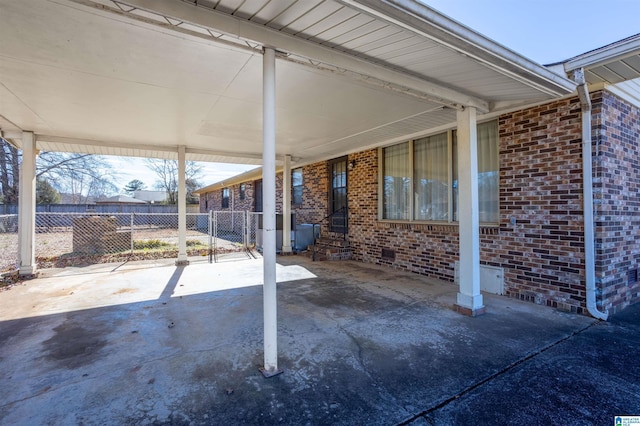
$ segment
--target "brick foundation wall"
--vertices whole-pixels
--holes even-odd
[[[594,167],[594,189],[596,252],[596,286],[602,289],[602,307],[612,313],[617,312],[630,304],[640,301],[640,282],[632,276],[639,273],[640,255],[640,159],[638,155],[640,148],[640,110],[607,91],[597,93],[597,98],[593,104],[594,110],[593,135],[595,140]]]

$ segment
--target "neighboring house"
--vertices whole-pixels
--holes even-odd
[[[121,205],[126,204],[147,204],[147,202],[145,201],[134,198],[124,195],[118,195],[99,199],[95,201],[95,204],[117,204]]]
[[[577,94],[487,117],[478,117],[478,169],[481,265],[503,281],[503,294],[520,299],[579,313],[586,312],[585,222],[590,220],[583,207],[584,195],[592,192],[594,200],[595,266],[598,308],[613,313],[640,300],[639,268],[640,264],[640,202],[638,198],[640,187],[640,83],[636,80],[611,86],[598,82],[597,69],[588,76],[591,106],[592,188],[583,189],[583,148],[583,106]],[[292,165],[292,209],[298,224],[319,222],[344,206],[348,206],[348,235],[354,260],[385,265],[453,282],[458,258],[456,129],[454,123],[448,127],[401,141],[310,164]],[[201,212],[212,210],[261,210],[261,169],[256,169],[198,190]],[[282,211],[282,169],[277,172],[277,210]],[[585,59],[581,56],[559,65],[569,72],[567,64]]]
[[[89,195],[88,197],[76,194],[64,193],[60,193],[61,198],[59,204],[95,204],[95,197]]]
[[[166,191],[137,190],[139,191],[134,191],[133,198],[147,202],[152,203],[162,203],[167,199],[167,195]]]

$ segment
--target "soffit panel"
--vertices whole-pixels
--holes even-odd
[[[590,84],[596,84],[600,83],[615,84],[635,79],[640,77],[640,34],[635,35],[580,55],[570,59],[562,63],[567,74],[571,76],[574,70],[582,68],[585,72],[585,79]]]
[[[315,1],[311,0],[285,0],[287,7],[267,7],[268,1],[254,1],[251,9],[260,9],[260,13],[252,15],[243,9],[245,3],[233,13],[224,1],[210,8],[216,11],[244,17],[251,22],[267,26],[366,60],[396,70],[470,94],[492,101],[511,100],[523,94],[539,100],[541,92],[540,88],[513,78],[511,74],[497,71],[496,67],[491,68],[474,58],[435,41],[430,37],[400,26],[390,20],[385,20],[356,8],[347,6],[336,0]],[[471,93],[467,87],[460,84],[474,79],[474,73],[479,70],[492,75],[503,84],[514,83],[502,91],[484,92],[481,85],[477,85]],[[465,79],[455,79],[450,77],[460,72],[468,74]],[[203,4],[194,0],[182,0],[191,3]],[[421,62],[424,66],[415,66],[417,62]],[[516,92],[510,91],[517,86]]]

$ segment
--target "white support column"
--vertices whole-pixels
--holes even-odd
[[[22,162],[19,174],[19,274],[25,276],[36,274],[35,251],[35,247],[34,243],[35,235],[36,178],[36,157],[37,155],[35,138],[33,132],[22,132]]]
[[[176,261],[176,266],[184,266],[188,265],[186,246],[186,163],[185,146],[182,145],[178,147],[178,193],[177,197],[178,207],[178,257]]]
[[[264,350],[264,366],[260,369],[266,378],[281,373],[278,369],[277,358],[277,304],[276,281],[276,151],[276,129],[275,74],[275,49],[265,47],[263,54],[263,207],[263,278]]]
[[[457,112],[457,147],[458,169],[459,205],[458,215],[459,223],[459,251],[460,255],[459,268],[459,290],[457,297],[456,309],[460,312],[468,315],[475,316],[484,313],[483,298],[480,291],[479,236],[478,170],[476,109],[472,107],[467,107]]]
[[[283,206],[282,210],[283,214],[283,232],[282,243],[283,245],[281,249],[283,254],[292,253],[291,238],[291,160],[291,155],[284,155],[283,182],[283,194],[282,198]]]

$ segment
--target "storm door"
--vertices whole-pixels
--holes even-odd
[[[329,178],[330,182],[329,189],[329,224],[331,232],[337,232],[346,234],[348,229],[348,214],[347,207],[348,203],[347,196],[347,157],[343,157],[329,161]]]

